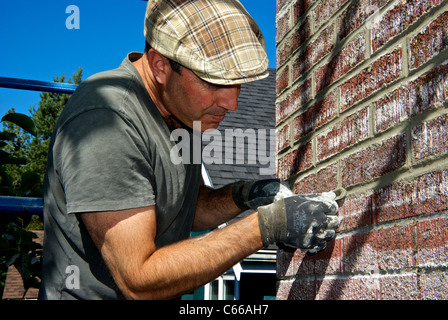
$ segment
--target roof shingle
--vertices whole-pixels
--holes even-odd
[[[267,168],[271,166],[275,166],[275,147],[271,151],[269,142],[271,130],[275,130],[275,111],[276,89],[276,69],[269,69],[270,75],[264,79],[248,83],[242,85],[241,92],[238,100],[239,104],[238,110],[234,112],[228,112],[224,121],[222,121],[218,129],[221,133],[223,145],[225,141],[226,130],[232,130],[231,132],[236,133],[236,129],[241,129],[243,133],[248,133],[247,129],[253,129],[256,135],[257,144],[248,143],[246,138],[244,142],[244,149],[241,145],[236,146],[236,139],[234,139],[233,148],[233,161],[226,163],[225,158],[229,156],[225,151],[225,146],[222,147],[222,163],[218,164],[212,163],[205,153],[203,157],[205,165],[214,187],[218,188],[238,180],[254,180],[271,178],[275,177],[275,171],[268,175],[264,174],[260,174],[260,168]],[[239,152],[244,152],[244,164],[237,163],[235,155]],[[265,129],[266,139],[262,139],[260,135],[260,129]],[[266,157],[272,155],[264,164],[259,157]],[[255,157],[255,161],[249,161],[248,155]],[[208,145],[206,141],[203,146]]]

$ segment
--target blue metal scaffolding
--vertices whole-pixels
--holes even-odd
[[[13,78],[4,77],[0,77],[0,87],[15,89],[50,92],[59,93],[65,93],[70,94],[74,92],[78,85],[71,84],[32,80]]]
[[[3,214],[26,215],[37,215],[42,216],[43,212],[43,199],[41,198],[14,197],[7,196],[0,196],[0,213]]]

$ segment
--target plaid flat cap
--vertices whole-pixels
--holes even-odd
[[[261,79],[268,76],[268,60],[265,45],[265,40],[258,26],[239,1],[235,0],[149,0],[146,13],[144,33],[146,40],[155,51],[193,71],[198,77],[213,84],[226,85],[240,84]]]

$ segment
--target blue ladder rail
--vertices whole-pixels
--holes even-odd
[[[0,87],[25,90],[38,91],[61,93],[72,94],[77,87],[77,85],[71,84],[46,81],[31,80],[15,78],[4,77],[0,77]]]
[[[43,199],[41,198],[14,197],[9,196],[0,196],[0,214],[27,215],[36,215],[43,216]]]

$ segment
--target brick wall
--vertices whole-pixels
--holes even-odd
[[[349,194],[339,209],[343,220],[336,238],[325,251],[314,255],[279,249],[277,270],[278,284],[277,299],[448,299],[448,11],[448,1],[437,0],[277,0],[277,93],[276,114],[278,161],[278,176],[291,182],[298,193],[321,192],[345,186]]]

